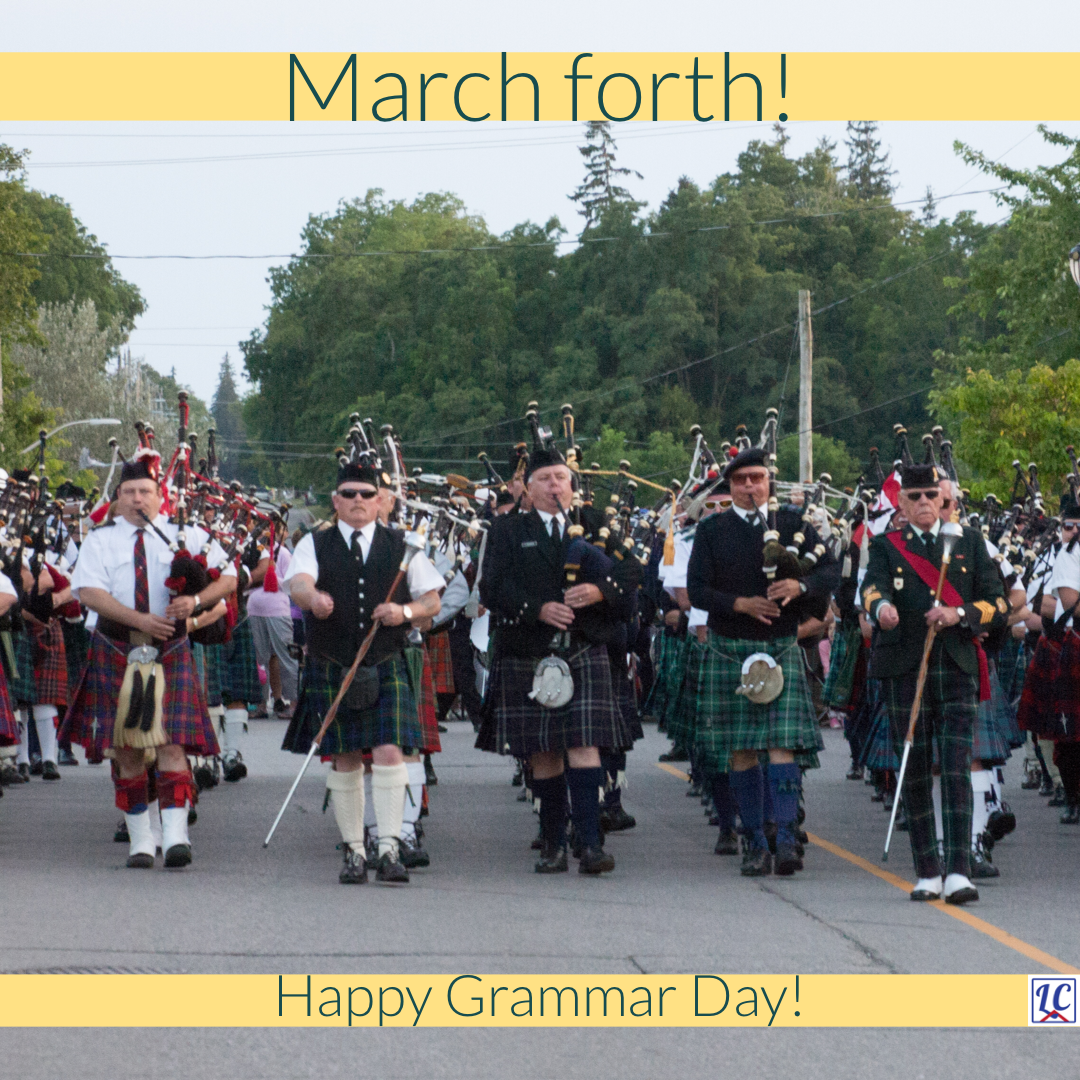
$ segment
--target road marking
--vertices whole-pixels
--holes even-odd
[[[930,901],[927,905],[960,921],[1031,960],[1061,974],[1080,974],[1080,968],[1074,967],[972,914],[966,909],[940,901]],[[857,855],[815,834],[807,833],[811,843],[852,864],[895,887],[909,894],[913,891],[913,884]],[[658,763],[658,767],[679,778],[687,781],[691,778],[687,773],[667,763]]]

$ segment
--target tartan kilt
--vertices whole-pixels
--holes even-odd
[[[420,746],[423,738],[405,659],[400,656],[392,657],[377,665],[380,682],[379,701],[372,708],[361,710],[350,709],[342,703],[320,746],[321,756],[330,756],[387,745],[412,749]],[[346,669],[335,661],[308,654],[302,671],[297,705],[281,748],[306,755],[339,688]]]
[[[687,748],[694,745],[701,671],[706,647],[701,645],[695,634],[690,633],[683,651],[684,660],[681,683],[674,697],[674,707],[668,710],[667,735],[676,746]]]
[[[35,704],[56,706],[62,712],[68,704],[68,674],[64,636],[59,620],[53,618],[43,625],[39,624],[32,627],[34,664]]]
[[[847,707],[851,702],[862,639],[860,627],[857,622],[853,625],[846,627],[840,626],[834,635],[830,653],[829,671],[822,692],[825,706],[839,709]]]
[[[91,637],[88,661],[61,726],[60,737],[83,746],[90,761],[102,761],[110,746],[119,693],[126,669],[130,646],[95,632]],[[217,740],[198,685],[188,639],[184,637],[158,646],[162,651],[159,659],[165,671],[166,685],[163,703],[163,727],[170,744],[181,746],[190,754],[214,756],[219,752]]]
[[[1009,635],[999,654],[997,667],[999,680],[1007,699],[1015,710],[1018,705],[1023,688],[1027,667],[1032,655],[1023,639],[1016,639]]]
[[[662,723],[666,702],[667,673],[676,639],[662,628],[653,635],[651,650],[654,672],[653,683],[642,710],[648,715],[655,716]]]
[[[781,638],[771,642],[724,638],[710,632],[702,659],[698,699],[696,744],[700,752],[717,767],[721,767],[732,751],[776,748],[807,752],[799,755],[799,764],[811,768],[816,767],[819,738],[817,719],[805,673],[801,652],[794,637]],[[746,658],[756,652],[768,652],[782,667],[785,684],[780,695],[769,704],[756,704],[734,692],[741,682],[741,667]]]
[[[253,635],[249,621],[246,617],[232,629],[230,640],[215,648],[220,649],[220,673],[222,705],[237,702],[259,705],[264,699],[264,691],[259,678],[258,665]]]
[[[426,648],[420,648],[407,646],[404,651],[410,685],[414,698],[417,702],[418,720],[422,734],[422,743],[415,748],[423,753],[433,753],[441,751],[432,668]]]
[[[631,749],[635,741],[644,737],[644,732],[638,715],[634,685],[631,679],[631,673],[627,665],[611,658],[609,654],[613,695],[622,717],[626,731],[627,745],[618,747],[607,747],[603,749],[623,751]]]
[[[448,630],[428,634],[425,647],[433,680],[434,693],[456,694],[453,672],[449,634]]]
[[[561,750],[576,747],[621,748],[632,745],[612,688],[611,669],[607,647],[600,645],[575,649],[568,661],[574,684],[574,694],[569,703],[558,709],[545,708],[526,697],[531,692],[537,659],[508,656],[497,657],[492,669],[487,707],[491,708],[494,727],[486,738],[483,727],[476,747],[523,758],[537,752]]]
[[[900,764],[891,735],[889,717],[884,702],[881,680],[867,678],[867,691],[864,697],[864,703],[857,713],[857,730],[853,745],[856,749],[852,755],[857,763],[872,770],[897,770]]]
[[[1076,741],[1080,736],[1080,635],[1069,628],[1061,641],[1055,641],[1044,634],[1040,637],[1026,674],[1017,712],[1019,727],[1041,738],[1059,741]]]
[[[74,622],[64,619],[60,623],[64,640],[69,688],[77,685],[87,661],[89,649],[90,633],[82,620]]]
[[[8,689],[7,680],[0,668],[0,746],[17,745],[20,741],[20,733],[17,718],[14,711]]]
[[[15,657],[16,669],[9,688],[13,701],[19,706],[37,704],[37,695],[33,661],[33,647],[28,626],[24,621],[22,629],[10,633]]]

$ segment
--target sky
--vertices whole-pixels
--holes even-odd
[[[240,361],[238,344],[263,324],[270,299],[266,271],[299,249],[299,234],[309,215],[333,212],[338,203],[380,187],[388,198],[410,200],[427,191],[452,191],[497,234],[524,220],[543,222],[555,214],[573,235],[581,223],[567,196],[582,179],[582,125],[564,123],[379,125],[334,123],[15,123],[0,115],[0,141],[29,151],[29,184],[62,197],[113,255],[245,255],[255,259],[115,259],[121,274],[138,285],[149,306],[130,339],[133,353],[210,399],[224,353]],[[668,1],[661,6],[629,0],[613,20],[611,5],[557,0],[536,6],[418,0],[408,6],[326,2],[316,9],[281,0],[194,2],[170,7],[141,3],[78,3],[39,0],[4,15],[3,51],[148,51],[619,50],[1033,50],[1050,49],[1077,27],[1076,5],[1040,0],[1025,4],[1023,20],[1012,3],[911,2],[903,10],[850,3],[744,5]],[[1062,152],[1045,144],[1031,122],[884,122],[879,134],[897,172],[895,201],[917,207],[930,185],[945,216],[968,208],[990,222],[1004,214],[990,193],[993,182],[963,162],[952,149],[957,139],[1017,168],[1060,160]],[[772,138],[771,124],[664,123],[617,126],[619,162],[644,174],[625,186],[655,209],[683,174],[703,185],[734,165],[750,138]],[[842,145],[844,122],[789,123],[789,154],[800,155],[824,137]],[[1072,109],[1070,103],[1047,103],[1047,121],[1056,129],[1080,137],[1080,121],[1054,121]]]

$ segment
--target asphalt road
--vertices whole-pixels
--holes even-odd
[[[312,767],[268,851],[260,845],[300,761],[279,751],[283,722],[254,721],[245,751],[250,776],[203,795],[193,836],[195,862],[181,873],[126,871],[126,847],[111,841],[117,817],[106,767],[64,768],[62,782],[10,788],[0,804],[0,971],[303,972],[391,973],[490,972],[1038,973],[1044,969],[1020,952],[930,906],[912,904],[903,891],[822,847],[810,846],[804,872],[792,878],[741,879],[737,859],[713,856],[714,833],[683,782],[655,764],[667,743],[651,729],[631,755],[625,805],[638,819],[637,829],[608,838],[617,871],[600,879],[532,874],[535,817],[510,785],[511,763],[473,750],[470,725],[453,724],[436,763],[440,780],[425,827],[433,864],[404,888],[340,887],[333,815],[322,816],[323,767]],[[81,1078],[280,1077],[608,1077],[916,1077],[971,1073],[981,1078],[1076,1075],[1072,1036],[1023,1031],[887,1030],[419,1030],[412,1031],[170,1030],[165,1016],[160,1030],[0,1030],[0,1075],[49,1079],[77,1069]],[[1080,872],[1080,828],[1064,827],[1035,793],[1019,791],[1013,766],[1006,795],[1018,814],[1019,828],[994,851],[1003,876],[981,886],[977,917],[1066,963],[1080,966],[1075,894]],[[887,818],[864,785],[845,780],[846,743],[827,731],[823,768],[807,777],[808,830],[879,867]],[[899,834],[888,869],[913,881],[906,834]]]

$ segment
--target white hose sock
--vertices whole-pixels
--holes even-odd
[[[344,843],[354,852],[363,853],[364,843],[365,794],[363,780],[363,769],[347,772],[332,770],[327,776],[327,787],[331,793],[331,800],[336,821]]]
[[[409,780],[408,770],[405,763],[391,766],[372,765],[372,792],[379,835],[379,856],[389,853],[396,857],[399,837],[402,829],[405,795]]]
[[[55,705],[32,705],[32,714],[36,727],[41,750],[42,761],[49,761],[56,765],[58,752],[57,737],[55,722],[58,712]]]

